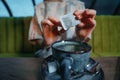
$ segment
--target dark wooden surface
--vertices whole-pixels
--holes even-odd
[[[0,80],[39,80],[39,76],[40,66],[42,60],[39,58],[0,58]],[[94,60],[99,61],[102,66],[103,72],[104,70],[105,80],[120,80],[120,57],[105,57],[103,58],[94,58]]]
[[[105,78],[105,80],[120,80],[120,57],[106,57],[102,58],[93,58],[97,61],[100,62],[101,65],[104,72]]]

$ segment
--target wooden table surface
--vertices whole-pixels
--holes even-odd
[[[39,76],[40,66],[42,60],[39,58],[0,58],[0,80],[39,80]],[[103,57],[101,58],[94,58],[94,60],[99,61],[102,66],[103,72],[104,70],[105,80],[120,80],[120,57]]]
[[[103,72],[104,70],[105,80],[120,80],[120,57],[105,57],[103,58],[93,58],[97,61],[101,63],[100,64],[102,65]]]

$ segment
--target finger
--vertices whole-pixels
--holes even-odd
[[[85,10],[76,10],[73,14],[77,20],[80,20],[83,16],[82,15],[84,11]]]
[[[60,21],[52,17],[48,17],[48,21],[49,20],[55,25],[60,25]]]
[[[44,20],[42,21],[41,22],[42,25],[54,26],[54,24],[49,20]]]
[[[96,11],[92,9],[86,9],[83,13],[83,17],[91,18],[95,18],[96,14]]]
[[[65,32],[66,31],[62,28],[59,32],[59,35]]]
[[[52,17],[48,17],[49,20],[55,24],[53,25],[57,25],[53,27],[55,28],[52,30],[56,30],[57,29],[60,35],[62,33],[64,32],[65,32],[65,31],[62,26],[62,25],[59,20],[56,19]],[[60,29],[59,31],[58,29],[59,27]]]
[[[80,29],[84,27],[86,25],[82,22],[76,26]]]
[[[90,28],[94,28],[96,25],[96,20],[90,18],[89,17],[85,26]]]
[[[82,28],[86,28],[89,29],[90,28],[91,29],[95,27],[96,25],[96,21],[94,19],[89,18],[85,19],[83,19],[85,20],[76,26],[80,29]]]
[[[73,15],[78,16],[78,15],[82,15],[82,14],[84,10],[78,10],[74,11]]]
[[[44,32],[48,32],[48,31],[52,30],[52,28],[54,25],[52,22],[48,20],[45,20],[41,22],[42,27]]]

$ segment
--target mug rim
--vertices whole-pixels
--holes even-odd
[[[57,41],[52,44],[52,50],[62,52],[60,53],[64,53],[75,54],[83,54],[91,51],[91,47],[88,43],[79,41],[67,40],[63,40],[61,41]],[[75,52],[71,51],[66,51],[55,48],[54,45],[58,43],[63,43],[64,42],[71,42],[81,44],[87,45],[86,46],[89,48],[83,52],[81,51],[73,51]]]

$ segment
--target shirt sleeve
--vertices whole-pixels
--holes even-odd
[[[41,29],[40,29],[36,19],[37,18],[33,17],[30,24],[29,32],[28,36],[28,40],[35,40],[36,39],[43,40]]]

